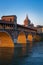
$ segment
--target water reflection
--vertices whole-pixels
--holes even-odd
[[[16,63],[18,62],[18,58],[19,60],[23,57],[25,56],[31,55],[32,52],[32,43],[27,43],[26,45],[15,44],[15,47],[12,48],[11,47],[8,47],[8,48],[3,48],[4,47],[0,48],[0,65],[2,64],[4,64],[4,65],[10,65],[12,62],[14,63],[15,62]],[[19,58],[20,58],[20,59]],[[14,62],[13,62],[14,61]],[[12,64],[13,65],[13,64]]]
[[[33,44],[34,43],[31,42],[27,43],[26,52],[29,56],[32,54],[32,48]]]
[[[14,53],[14,48],[10,47],[11,48],[7,47],[1,47],[0,50],[0,64],[5,64],[10,63],[13,57]]]
[[[32,53],[32,43],[28,43],[25,45],[17,44],[15,47],[14,52],[14,56],[16,57],[19,56],[17,57],[27,56]]]

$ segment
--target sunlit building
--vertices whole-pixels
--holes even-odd
[[[3,16],[2,15],[1,20],[5,22],[16,23],[17,25],[17,19],[16,15],[9,15],[7,16]]]
[[[37,32],[39,33],[43,33],[43,26],[37,25],[36,29],[37,27]]]

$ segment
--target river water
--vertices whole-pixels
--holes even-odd
[[[0,48],[0,65],[43,65],[43,42],[35,42],[33,43],[29,43],[25,46],[15,45],[15,48]]]

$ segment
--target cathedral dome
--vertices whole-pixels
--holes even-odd
[[[28,17],[28,15],[26,15],[26,19],[24,20],[24,24],[25,26],[29,26],[30,25],[30,21]]]

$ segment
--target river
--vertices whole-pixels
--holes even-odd
[[[18,48],[17,46],[14,48],[0,48],[0,65],[43,65],[43,42],[36,42],[32,43],[27,44],[27,45],[25,48],[23,45],[23,48],[21,47]]]

